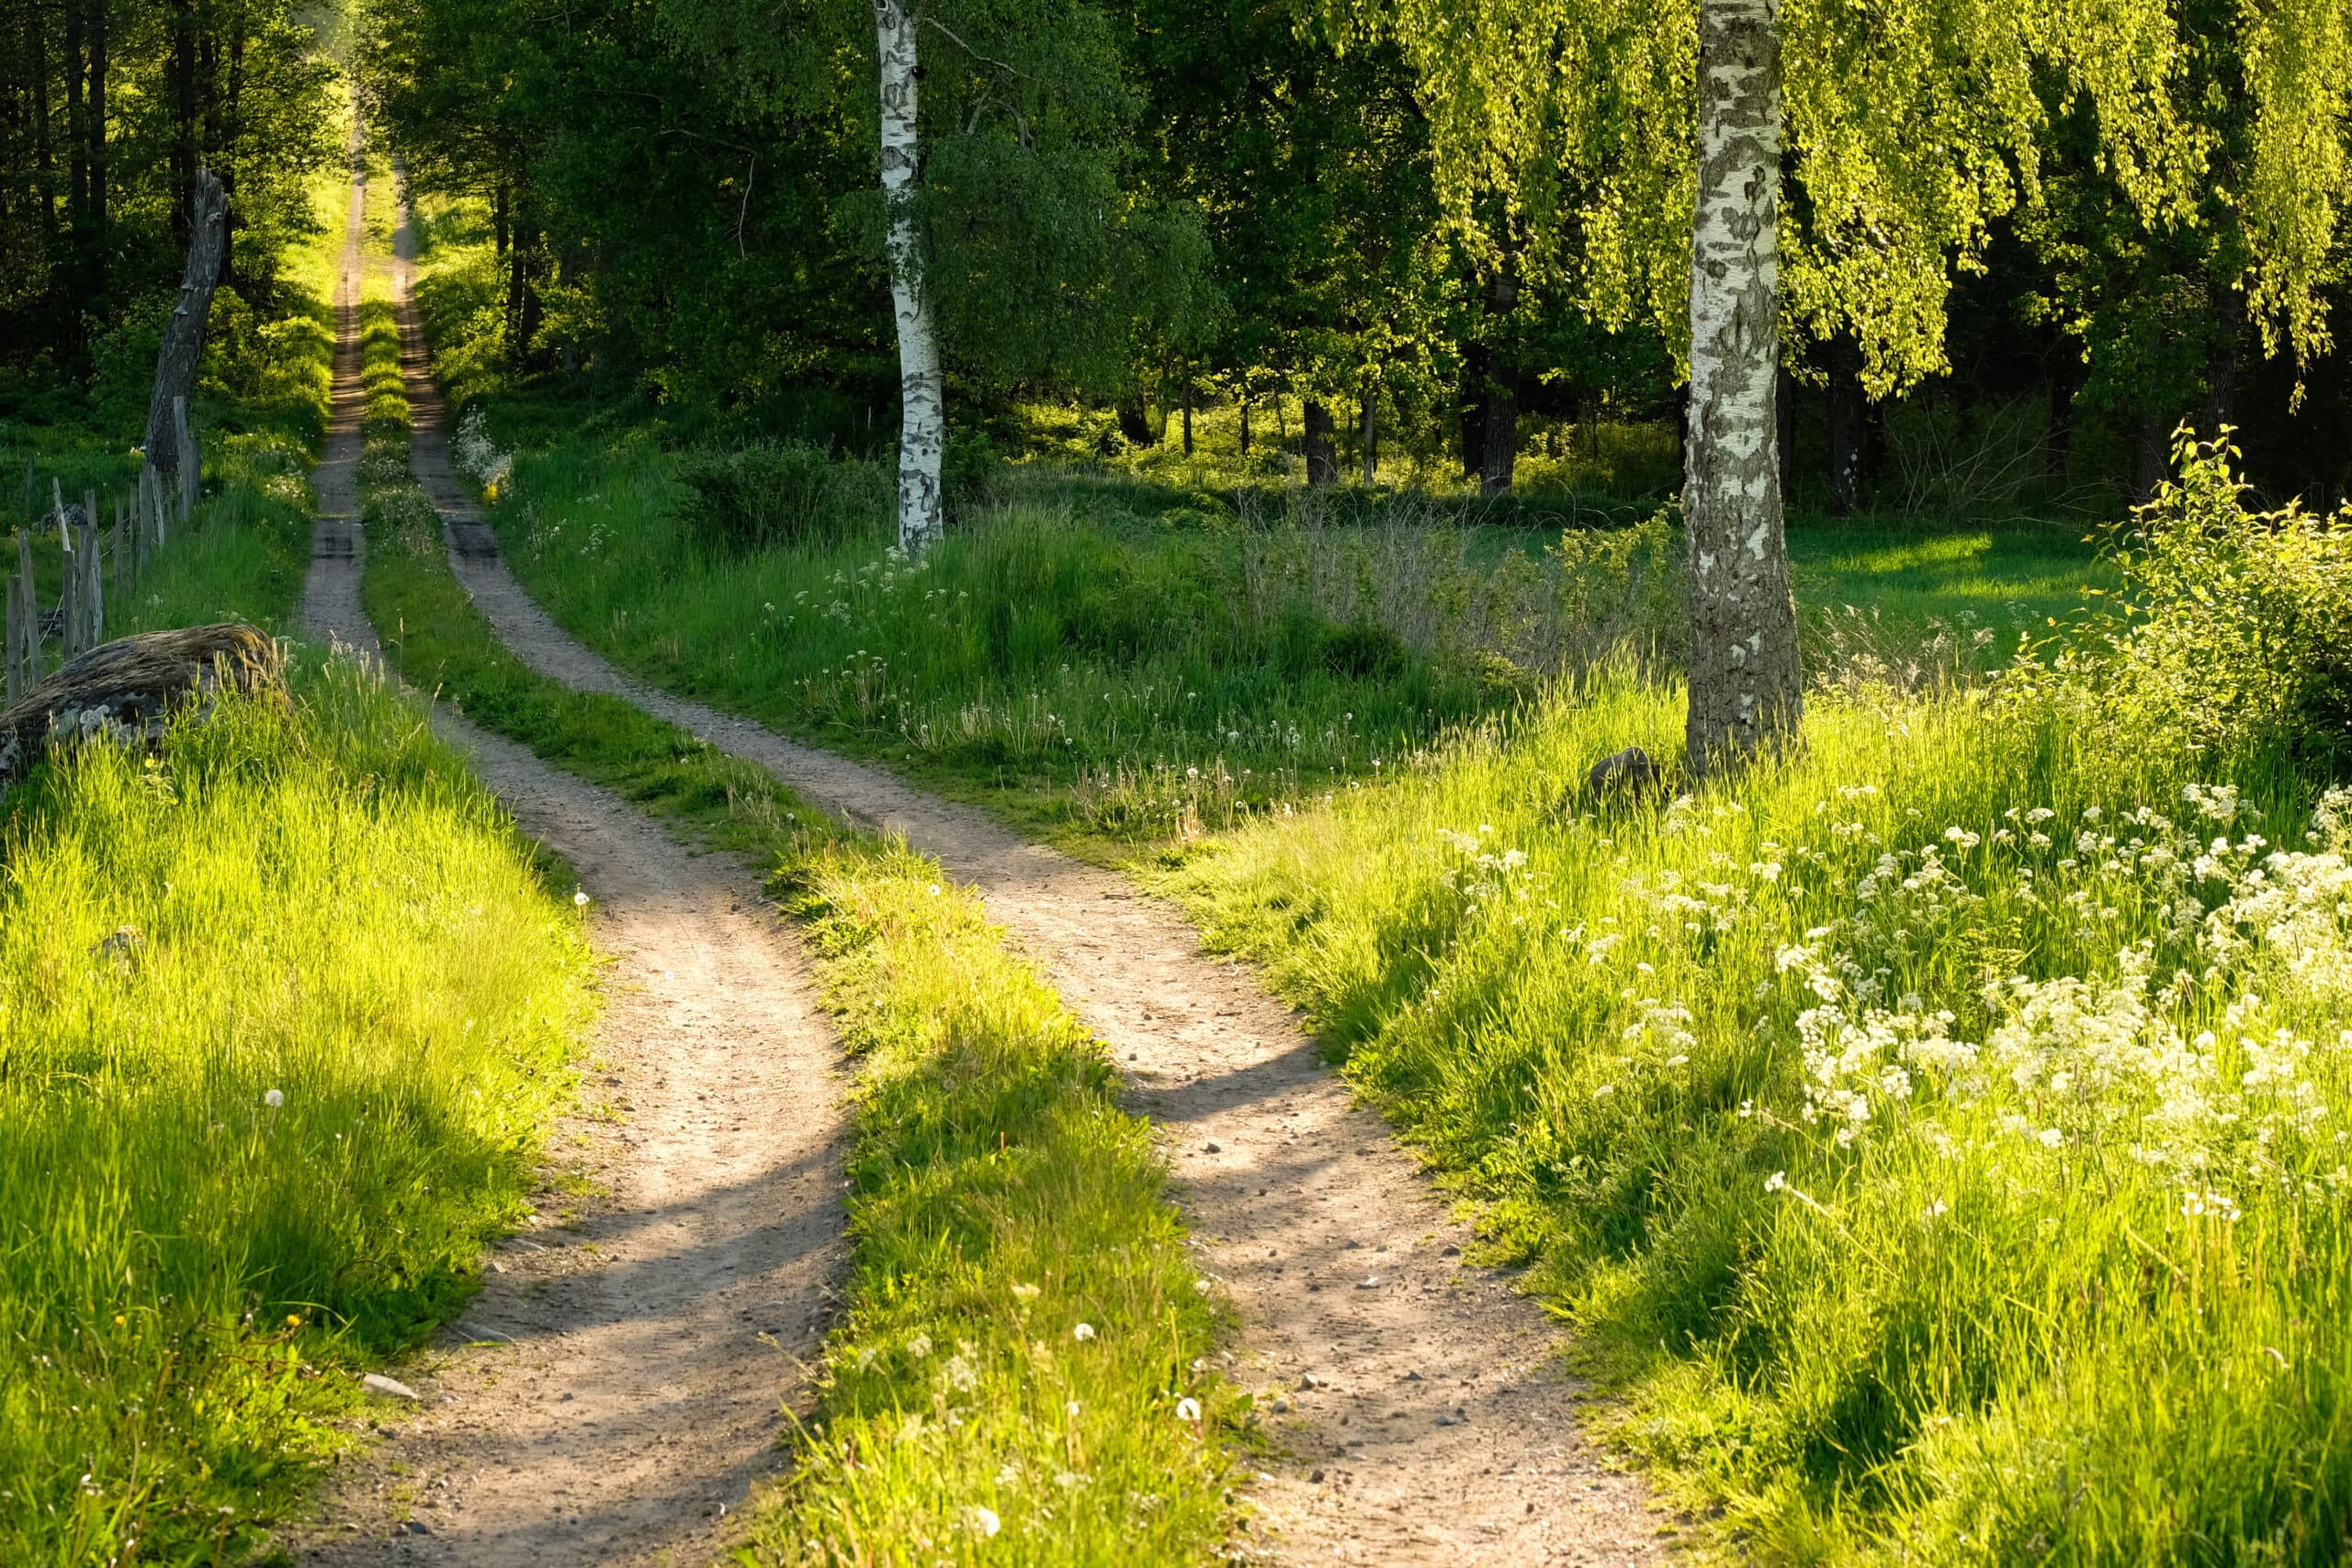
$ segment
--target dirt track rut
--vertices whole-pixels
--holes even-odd
[[[1272,1417],[1294,1457],[1252,1490],[1283,1560],[1373,1563],[1634,1563],[1660,1554],[1660,1522],[1643,1483],[1607,1466],[1580,1436],[1573,1387],[1555,1371],[1559,1330],[1503,1280],[1459,1261],[1468,1239],[1384,1126],[1322,1063],[1294,1013],[1268,997],[1249,971],[1205,958],[1181,911],[1138,895],[1126,880],[1020,839],[978,810],[936,799],[890,776],[629,679],[560,629],[519,587],[449,465],[446,413],[426,371],[416,314],[402,294],[401,321],[416,427],[414,467],[444,518],[456,572],[503,640],[531,668],[578,689],[614,694],[772,772],[825,808],[903,834],[982,893],[989,912],[1047,964],[1054,984],[1132,1075],[1135,1107],[1159,1123],[1206,1269],[1227,1288],[1244,1323],[1234,1373],[1248,1385],[1279,1390],[1288,1408]]]
[[[733,858],[694,854],[616,798],[440,710],[435,726],[461,747],[523,829],[562,854],[595,901],[593,935],[613,961],[579,1113],[558,1129],[550,1151],[604,1190],[603,1198],[543,1196],[542,1211],[576,1204],[577,1221],[544,1223],[499,1247],[461,1335],[510,1341],[440,1349],[408,1376],[424,1398],[414,1414],[387,1415],[384,1440],[342,1465],[330,1485],[324,1519],[300,1546],[300,1561],[322,1565],[440,1564],[503,1568],[708,1562],[726,1541],[729,1513],[778,1461],[783,1406],[799,1395],[844,1258],[840,1197],[843,1145],[836,1041],[813,1001],[797,949]],[[362,408],[357,317],[361,191],[355,186],[338,310],[334,419],[317,480],[320,514],[302,614],[312,633],[374,660],[378,643],[358,598],[362,556],[355,482]]]

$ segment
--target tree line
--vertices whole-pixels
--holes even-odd
[[[306,180],[337,155],[333,96],[337,72],[323,49],[319,22],[288,0],[0,0],[0,412],[53,407],[55,395],[103,386],[126,405],[143,405],[156,344],[182,276],[200,168],[217,176],[231,203],[219,277],[227,289],[212,321],[216,342],[233,355],[256,321],[282,314],[286,248],[315,229]]]
[[[1698,7],[1420,0],[921,0],[898,8],[921,94],[906,189],[954,422],[979,424],[1017,397],[1079,399],[1115,412],[1126,441],[1148,445],[1193,406],[1254,401],[1305,399],[1303,446],[1317,478],[1395,446],[1444,449],[1490,490],[1510,485],[1522,411],[1574,419],[1681,419],[1682,287],[1669,258],[1688,243],[1689,198],[1672,152],[1691,146]],[[229,299],[267,312],[281,246],[311,222],[300,181],[331,154],[328,51],[351,58],[361,94],[425,191],[478,197],[502,268],[495,332],[510,365],[853,442],[897,430],[899,395],[875,15],[840,0],[771,9],[733,0],[359,0],[348,17],[272,0],[0,0],[0,361],[28,387],[88,379],[118,335],[152,332],[177,272],[195,166],[213,167],[232,198]],[[1843,511],[1864,503],[1886,396],[1914,390],[1964,404],[2034,403],[2058,482],[2076,444],[2127,488],[2146,488],[2180,419],[2247,426],[2256,473],[2277,491],[2344,491],[2352,403],[2325,322],[2344,289],[2346,19],[2321,2],[1997,6],[1953,0],[1861,10],[1795,3],[1778,16],[1791,45],[1783,223],[1791,235],[1780,415],[1818,501]]]

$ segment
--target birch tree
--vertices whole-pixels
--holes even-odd
[[[1469,248],[1496,227],[1478,219],[1499,198],[1531,238],[1520,265],[1555,270],[1604,323],[1649,316],[1686,354],[1693,410],[1684,501],[1692,562],[1690,761],[1697,770],[1792,735],[1801,717],[1801,682],[1776,477],[1772,360],[1791,332],[1819,342],[1850,332],[1874,396],[1944,370],[1945,306],[1954,271],[1978,266],[1998,220],[2040,200],[2040,159],[2055,118],[2087,111],[2101,163],[2151,229],[2194,222],[2212,150],[2185,65],[2194,51],[2224,48],[2245,59],[2251,152],[2237,186],[2248,260],[2238,283],[2269,344],[2308,359],[2328,346],[2324,307],[2346,195],[2346,84],[2352,60],[2343,0],[2273,0],[2232,8],[2200,33],[2168,0],[1905,0],[1882,6],[1815,0],[1352,0],[1357,36],[1395,40],[1416,64],[1430,118],[1441,196]],[[1790,176],[1805,193],[1799,213],[1780,197]]]
[[[879,138],[885,232],[899,358],[902,413],[899,459],[899,543],[909,554],[921,554],[937,541],[944,529],[943,465],[946,434],[944,386],[938,343],[929,300],[915,199],[921,160],[918,120],[919,16],[901,0],[874,0],[880,96]]]
[[[1691,626],[1686,746],[1691,766],[1702,769],[1725,752],[1746,754],[1798,725],[1803,681],[1784,536],[1778,454],[1779,233],[1781,97],[1779,0],[1702,0],[1696,71],[1698,151],[1690,276],[1690,399],[1683,506],[1690,565]]]

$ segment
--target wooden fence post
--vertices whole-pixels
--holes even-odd
[[[32,549],[28,532],[19,531],[17,536],[18,571],[12,582],[21,631],[17,640],[10,651],[21,673],[17,676],[27,693],[39,684],[42,671],[40,612],[35,583]]]
[[[177,449],[178,504],[179,522],[187,523],[199,495],[200,461],[188,421],[187,401],[184,395],[173,398],[172,415]]]

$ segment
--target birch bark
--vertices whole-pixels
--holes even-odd
[[[1687,750],[1695,775],[1793,735],[1802,716],[1802,675],[1784,534],[1777,456],[1778,284],[1777,225],[1781,142],[1780,0],[1701,0],[1698,64],[1699,160],[1690,291],[1690,385],[1684,508],[1690,560],[1691,632]]]
[[[918,170],[918,18],[905,0],[875,0],[880,99],[880,177],[886,209],[886,246],[890,270],[901,371],[902,415],[899,479],[899,544],[910,554],[921,554],[940,538],[944,527],[941,472],[945,435],[943,379],[936,337],[924,283],[922,254],[914,208],[914,186]]]

